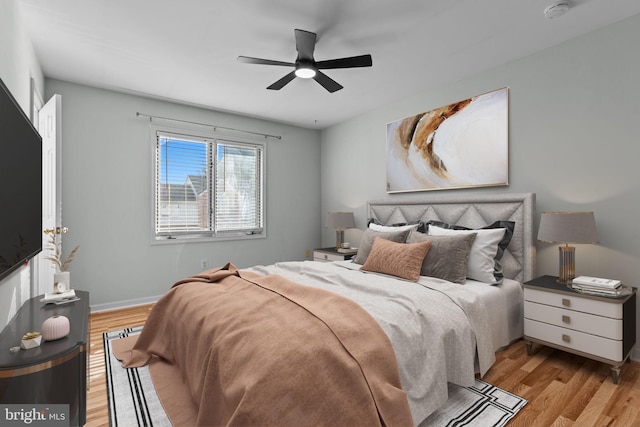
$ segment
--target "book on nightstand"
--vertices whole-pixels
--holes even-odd
[[[617,297],[629,295],[633,292],[633,288],[626,286],[619,285],[617,288],[612,288],[612,289],[594,286],[572,283],[571,288],[579,292],[592,295],[610,297]]]
[[[588,276],[580,276],[573,279],[572,282],[574,284],[599,288],[611,289],[615,289],[621,287],[621,281],[619,280],[608,279],[592,277]]]
[[[60,304],[64,303],[78,300],[78,299],[74,290],[70,288],[70,290],[60,293],[45,293],[43,297],[39,302]]]
[[[345,254],[355,254],[358,252],[358,248],[337,248],[337,252]]]

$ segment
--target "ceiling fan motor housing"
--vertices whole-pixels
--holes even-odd
[[[304,78],[313,78],[316,74],[317,69],[314,61],[305,59],[297,59],[295,67],[295,73],[297,77]]]

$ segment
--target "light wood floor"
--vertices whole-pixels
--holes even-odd
[[[93,427],[109,425],[109,419],[106,392],[106,384],[103,341],[101,335],[105,332],[144,324],[152,304],[135,307],[91,314],[90,339],[89,389],[87,395],[87,422],[85,426]]]
[[[482,380],[526,398],[529,402],[510,423],[508,427],[551,426],[599,427],[606,426],[640,426],[640,362],[626,363],[622,370],[619,385],[612,384],[607,365],[534,344],[532,357],[527,356],[524,342],[520,340],[498,354],[496,363]],[[87,426],[108,426],[108,417],[102,336],[102,332],[144,324],[151,305],[91,314],[90,372],[90,386],[87,401]]]

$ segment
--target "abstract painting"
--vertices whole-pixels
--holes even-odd
[[[508,185],[508,88],[503,88],[398,120],[387,124],[387,192],[422,191]]]

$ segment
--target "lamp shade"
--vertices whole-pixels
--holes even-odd
[[[598,237],[593,212],[542,212],[538,234],[538,240],[551,243],[598,243]]]
[[[355,223],[354,216],[352,212],[328,212],[326,220],[326,227],[329,228],[340,229],[355,228]]]

